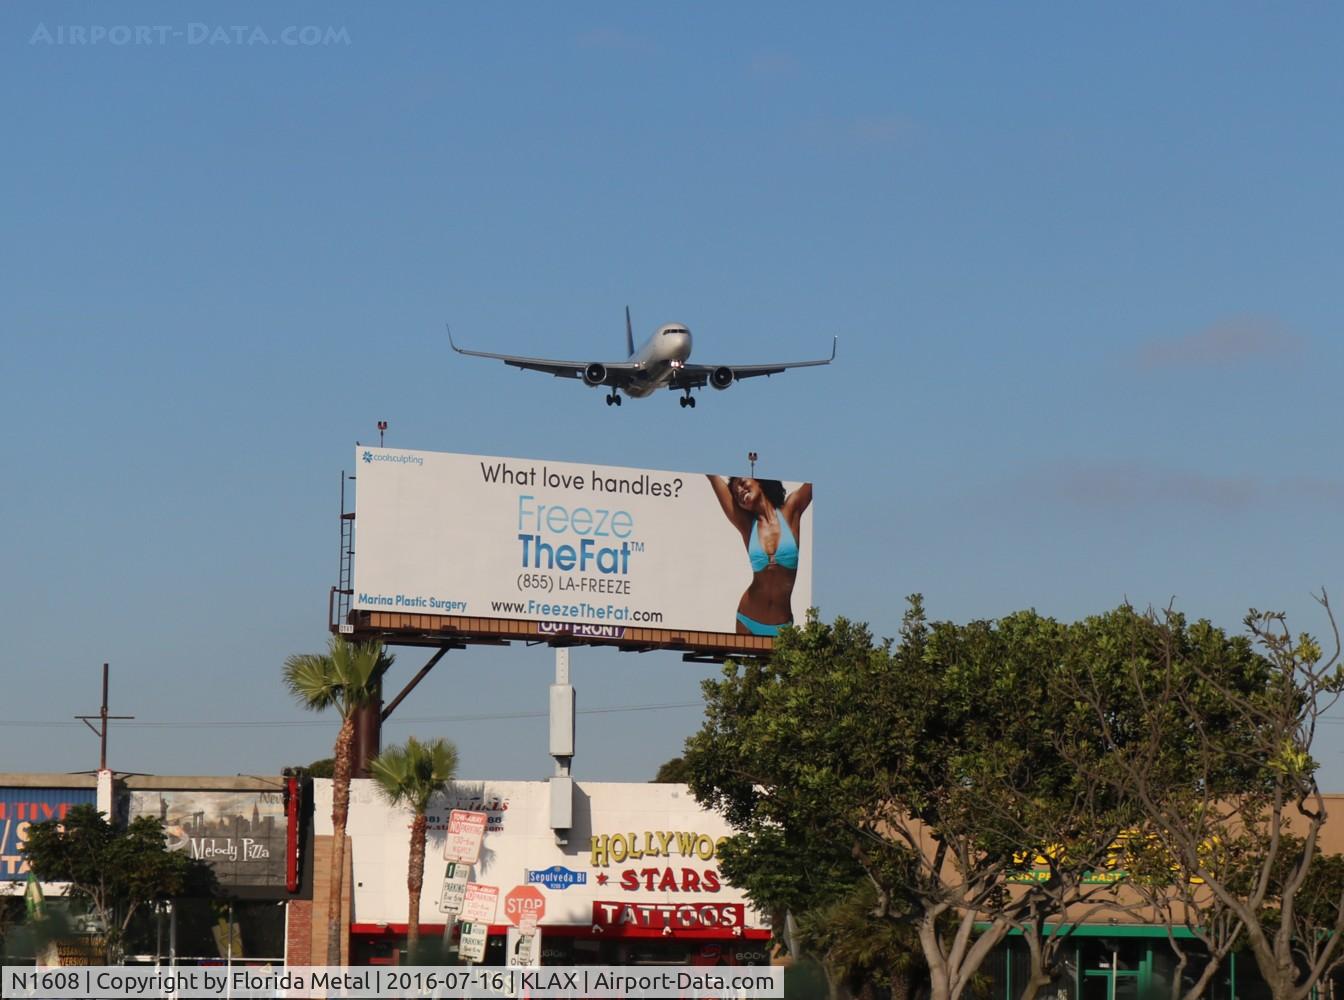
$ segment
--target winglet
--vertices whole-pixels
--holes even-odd
[[[450,343],[450,345],[455,352],[460,353],[464,353],[462,349],[457,347],[452,337],[450,325],[445,322],[445,325]]]
[[[634,353],[633,336],[629,305],[626,305],[626,312],[627,340],[627,357],[633,357]]]
[[[832,354],[830,360],[833,361],[836,356],[836,351],[838,343],[838,335],[833,336],[833,347]]]

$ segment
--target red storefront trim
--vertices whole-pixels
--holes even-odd
[[[772,933],[767,929],[743,928],[740,935],[734,934],[731,928],[707,928],[691,930],[673,930],[669,935],[658,929],[633,927],[629,925],[603,928],[600,933],[595,933],[591,925],[542,925],[538,928],[544,936],[629,939],[710,940],[728,941],[735,940],[765,941],[770,939]],[[367,936],[405,936],[408,926],[404,923],[376,924],[366,923],[351,923],[351,934]],[[420,925],[422,938],[442,934],[444,925],[425,923]],[[491,924],[488,931],[489,935],[505,935],[512,924]]]
[[[286,813],[286,889],[292,893],[297,892],[299,884],[298,849],[298,831],[301,805],[298,778],[291,777],[287,779],[285,799]]]

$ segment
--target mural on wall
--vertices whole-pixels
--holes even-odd
[[[210,864],[222,885],[234,887],[284,887],[286,882],[286,819],[282,791],[236,791],[150,790],[129,793],[128,817],[148,816],[162,820],[169,848]]]
[[[95,805],[96,795],[94,789],[64,788],[24,788],[0,788],[0,881],[21,881],[26,879],[29,869],[22,852],[30,824],[63,818],[74,805]]]

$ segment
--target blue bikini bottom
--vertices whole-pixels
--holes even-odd
[[[739,612],[736,616],[738,622],[748,629],[751,634],[762,636],[777,636],[781,627],[785,625],[792,624],[792,620],[777,624],[763,624]]]

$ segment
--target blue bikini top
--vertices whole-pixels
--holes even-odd
[[[780,527],[780,537],[773,557],[766,553],[760,542],[758,534],[758,521],[754,519],[747,548],[750,562],[753,572],[759,572],[773,564],[789,569],[797,569],[799,556],[797,543],[782,512],[776,509]]]

